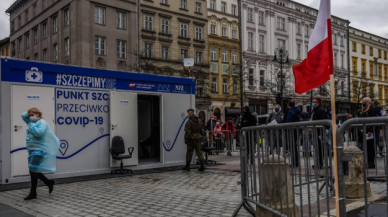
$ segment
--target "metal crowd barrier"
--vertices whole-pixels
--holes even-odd
[[[386,186],[388,190],[387,173],[388,175],[386,153],[388,141],[388,117],[372,117],[370,118],[356,118],[350,119],[345,122],[339,127],[337,135],[337,147],[344,147],[338,149],[338,157],[342,162],[338,162],[339,183],[340,211],[342,216],[346,216],[346,197],[345,176],[347,175],[348,165],[348,161],[352,160],[344,151],[347,147],[354,146],[360,149],[363,155],[363,187],[364,185],[363,192],[365,205],[364,212],[365,216],[369,216],[368,206],[371,201],[368,201],[370,194],[367,180],[371,180],[385,182]],[[387,211],[388,209],[388,202],[387,204]]]
[[[330,213],[331,209],[336,208],[328,200],[334,195],[333,178],[332,162],[331,121],[327,120],[321,121],[313,121],[274,125],[270,126],[266,125],[254,127],[244,128],[241,131],[241,143],[240,147],[241,153],[241,188],[242,200],[232,216],[236,216],[242,206],[253,215],[255,215],[255,209],[252,205],[258,207],[261,211],[280,216],[304,216],[306,213],[309,216],[314,216],[320,213],[322,209]],[[257,148],[257,154],[254,153]]]
[[[227,130],[223,130],[219,131],[208,131],[209,145],[209,147],[215,147],[215,149],[213,152],[217,154],[222,153],[226,153],[224,154],[231,153],[235,151],[236,151],[236,140],[231,132]]]

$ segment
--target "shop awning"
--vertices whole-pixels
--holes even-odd
[[[226,114],[231,115],[241,114],[241,108],[225,108],[225,110]]]

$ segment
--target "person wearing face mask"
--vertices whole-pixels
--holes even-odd
[[[279,124],[283,123],[284,115],[284,114],[281,109],[281,107],[279,104],[275,104],[273,111],[268,117],[266,121],[266,124],[268,124],[275,120],[278,124]],[[279,156],[280,153],[280,146],[279,148],[277,144],[282,144],[281,142],[281,138],[279,138],[279,140],[274,139],[273,145],[273,148]],[[269,146],[271,147],[271,136],[269,136],[268,141]],[[272,137],[275,138],[276,134],[276,131],[274,131]],[[281,132],[279,129],[278,133],[279,131],[279,137],[281,137]],[[272,154],[272,150],[270,150],[271,155]]]
[[[360,115],[360,118],[369,117],[376,117],[376,111],[373,106],[369,97],[365,97],[362,101],[362,107]],[[366,140],[367,152],[367,156],[368,168],[371,169],[375,168],[375,156],[374,139],[368,139]],[[370,126],[366,127],[366,132],[363,132],[363,129],[359,127],[358,132],[358,142],[360,145],[360,149],[363,150],[363,139],[365,133],[369,137],[373,136],[373,137],[377,136],[372,134],[375,132],[379,129],[374,129],[374,127]]]
[[[328,119],[327,113],[326,113],[325,109],[321,106],[322,102],[321,98],[314,98],[312,102],[313,113],[311,115],[311,120],[314,121],[319,120],[323,120]],[[315,157],[318,158],[318,169],[322,169],[323,167],[323,155],[324,151],[322,145],[322,137],[321,132],[322,131],[318,130],[317,135],[319,137],[315,138],[313,138],[318,140],[317,145],[319,147],[314,147],[314,154]],[[317,167],[314,164],[312,167],[313,169]],[[319,151],[315,151],[317,148],[318,150]]]
[[[29,156],[28,157],[28,165],[30,173],[31,179],[31,187],[29,195],[23,200],[31,200],[37,198],[36,187],[37,189],[38,178],[42,181],[47,185],[49,189],[49,193],[52,193],[55,182],[54,180],[50,180],[41,173],[51,173],[56,171],[56,156],[58,152],[60,143],[58,139],[53,132],[47,122],[43,119],[42,114],[37,108],[30,108],[28,112],[24,112],[21,116],[24,121],[27,125],[26,136],[26,145]]]
[[[257,119],[252,115],[248,106],[245,106],[243,109],[243,115],[241,124],[241,128],[255,126],[257,125]],[[249,157],[250,162],[248,163],[252,163],[254,158],[252,157],[254,156],[250,155],[251,150],[253,150],[254,153],[256,149],[256,136],[255,134],[254,139],[252,142],[250,136],[247,140],[247,144],[251,145],[249,146],[247,146],[247,153],[250,158]]]
[[[379,145],[380,139],[380,133],[381,127],[375,127],[376,129],[376,133],[375,131],[376,137],[376,150],[380,150],[379,151],[376,156],[379,158],[382,158],[383,146],[381,146]],[[374,108],[376,115],[377,116],[382,117],[383,115],[383,108],[380,104],[379,100],[375,100],[374,103]]]

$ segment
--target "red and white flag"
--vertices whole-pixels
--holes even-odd
[[[317,21],[309,42],[308,53],[308,57],[301,62],[301,64],[293,66],[293,71],[295,78],[295,93],[301,94],[322,85],[330,79],[330,74],[333,74],[333,51],[331,27],[331,4],[330,0],[321,0]]]

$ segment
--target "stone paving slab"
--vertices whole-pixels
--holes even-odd
[[[38,199],[30,201],[22,200],[28,193],[30,189],[24,189],[0,192],[0,202],[16,209],[34,216],[137,216],[231,216],[240,201],[240,186],[236,184],[240,179],[240,173],[221,171],[207,170],[204,174],[196,171],[188,172],[177,171],[161,173],[106,179],[56,185],[53,194],[48,194],[47,186],[38,187]],[[250,216],[245,210],[241,210],[238,216]]]

